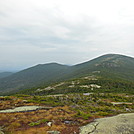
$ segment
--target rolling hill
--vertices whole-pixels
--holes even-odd
[[[25,91],[28,89],[32,88],[35,90],[39,87],[46,87],[50,85],[51,84],[66,81],[73,79],[81,79],[79,78],[85,77],[94,76],[94,78],[101,78],[101,80],[106,81],[117,81],[114,83],[122,83],[127,82],[130,84],[128,85],[133,85],[134,82],[134,58],[123,55],[113,54],[107,54],[86,62],[72,66],[63,65],[55,63],[46,64],[42,64],[23,70],[8,77],[0,79],[0,92],[2,93],[15,92],[25,89]],[[104,81],[105,85],[108,85],[105,83]],[[133,87],[130,86],[132,89]]]

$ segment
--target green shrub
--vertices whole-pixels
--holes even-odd
[[[10,96],[6,96],[5,98],[4,96],[4,100],[12,100]]]
[[[35,126],[40,125],[41,122],[39,121],[35,122],[32,122],[27,125],[31,126]]]
[[[40,123],[44,123],[48,122],[48,119],[44,119],[40,120],[42,122]]]
[[[109,113],[101,111],[97,113],[99,114],[97,115],[101,116],[105,116],[109,115]]]
[[[40,123],[45,123],[49,121],[46,119],[41,119],[41,120],[34,122],[29,123],[28,125],[31,126],[36,126],[42,124]]]
[[[84,111],[78,111],[76,115],[76,117],[80,117],[84,119],[85,120],[89,119],[91,116],[91,114],[83,112]]]

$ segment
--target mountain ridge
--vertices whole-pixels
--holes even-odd
[[[20,90],[27,89],[35,87],[48,85],[52,83],[58,82],[75,78],[77,78],[89,75],[94,75],[103,77],[108,78],[116,79],[120,79],[133,82],[134,78],[134,58],[132,57],[127,56],[118,54],[106,54],[101,56],[100,56],[89,61],[71,66],[59,64],[60,63],[55,63],[39,64],[16,73],[8,77],[0,79],[0,91],[1,93],[14,91],[15,92]]]

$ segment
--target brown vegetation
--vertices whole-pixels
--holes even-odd
[[[112,94],[103,94],[99,93],[101,94],[91,94],[87,96],[80,94],[70,94],[62,96],[53,97],[43,96],[20,96],[0,97],[1,102],[0,105],[0,109],[6,109],[21,106],[32,105],[53,106],[53,108],[46,110],[47,109],[42,109],[34,111],[27,112],[5,113],[0,113],[0,126],[4,127],[3,131],[7,134],[47,134],[47,131],[60,131],[60,134],[74,134],[74,132],[77,134],[79,131],[79,127],[92,121],[97,118],[114,115],[125,112],[132,112],[134,108],[130,103],[134,104],[133,103],[133,98],[134,96],[130,95],[120,94],[122,95]],[[115,105],[112,104],[112,102],[125,102],[125,104]]]

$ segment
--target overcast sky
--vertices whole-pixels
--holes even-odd
[[[122,54],[134,57],[134,0],[0,0],[0,70],[17,70],[22,69],[38,64],[42,64],[52,62],[56,62],[64,64],[75,64],[90,60],[91,59],[98,56],[109,53],[115,53]]]

